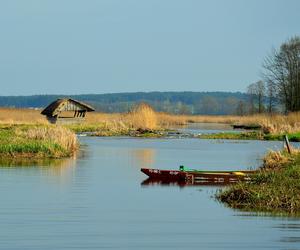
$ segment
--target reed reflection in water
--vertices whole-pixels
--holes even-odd
[[[0,159],[0,167],[1,173],[11,177],[18,176],[38,176],[41,178],[51,179],[51,182],[62,185],[70,182],[75,171],[76,166],[77,156],[74,156],[70,158],[58,159],[22,159],[18,158],[4,159]]]
[[[288,218],[286,223],[278,224],[280,225],[273,227],[277,229],[279,229],[282,233],[286,234],[280,238],[279,242],[286,243],[296,243],[300,245],[300,223],[296,223],[294,220],[294,218],[290,218],[290,223]]]
[[[147,168],[151,168],[153,165],[155,161],[155,157],[156,153],[154,149],[148,148],[145,148],[141,149],[136,149],[134,150],[132,155],[134,160],[136,161],[136,165],[140,167]]]
[[[209,180],[196,182],[180,181],[176,181],[160,180],[149,178],[147,178],[147,179],[141,182],[141,186],[165,186],[165,187],[172,186],[186,187],[189,186],[203,186],[220,187],[232,184],[232,182],[217,182],[213,180]]]

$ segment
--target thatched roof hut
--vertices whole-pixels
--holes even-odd
[[[53,102],[46,107],[41,113],[41,114],[46,116],[48,120],[52,123],[76,123],[81,122],[84,118],[87,112],[95,111],[95,109],[89,105],[85,103],[73,99],[67,98],[63,99],[59,99]],[[72,115],[71,117],[70,115],[70,111]]]

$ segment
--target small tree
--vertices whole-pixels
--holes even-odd
[[[249,96],[250,111],[249,109],[250,114],[259,113],[260,113],[264,112],[265,108],[263,103],[264,103],[265,92],[266,90],[265,85],[262,81],[258,81],[258,82],[250,84],[247,89],[247,92]]]
[[[265,85],[263,81],[257,81],[259,82],[255,83],[256,89],[255,88],[256,92],[257,99],[258,105],[258,113],[263,113],[265,110],[264,104],[263,103],[265,95],[265,91],[266,91]]]
[[[267,94],[267,98],[268,102],[267,112],[271,114],[275,111],[276,99],[276,95],[277,95],[275,86],[270,82],[268,82],[267,85],[266,90]]]
[[[245,107],[245,103],[243,101],[239,101],[236,109],[236,113],[238,116],[242,116],[246,114]]]

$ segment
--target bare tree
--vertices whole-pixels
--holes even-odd
[[[258,81],[258,82],[250,84],[248,87],[247,92],[249,96],[250,112],[252,114],[256,113],[257,112],[259,113],[263,113],[265,109],[264,104],[265,93],[266,91],[265,85],[263,81]]]
[[[247,93],[249,97],[249,113],[252,114],[256,113],[256,105],[255,107],[256,97],[255,84],[253,83],[251,84],[247,87]]]
[[[239,101],[236,108],[236,114],[240,116],[242,116],[246,114],[245,107],[246,106],[244,102],[243,101]]]
[[[263,81],[257,81],[259,82],[255,83],[256,89],[255,88],[256,92],[257,99],[258,105],[258,113],[263,113],[265,110],[264,103],[263,105],[264,101],[265,93],[266,90],[265,85]]]
[[[201,101],[201,108],[202,114],[217,114],[219,109],[219,104],[216,99],[212,96],[204,96]]]
[[[276,101],[276,97],[277,93],[276,92],[276,88],[272,82],[268,82],[266,85],[266,92],[267,92],[266,94],[268,102],[267,111],[267,112],[271,114],[274,113],[275,109]]]
[[[293,111],[300,111],[300,37],[296,36],[286,41],[286,42],[281,45],[279,50],[273,49],[270,55],[267,56],[263,64],[264,72],[264,77],[268,85],[268,90],[273,90],[280,101],[284,104],[286,112]]]

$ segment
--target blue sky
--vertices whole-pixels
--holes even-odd
[[[299,20],[300,0],[211,0],[207,1],[195,0],[37,0],[0,0],[0,77],[1,95],[61,94],[100,93],[148,91],[244,91],[247,85],[259,79],[263,59],[270,51],[272,47],[277,47],[289,37],[300,34]]]

